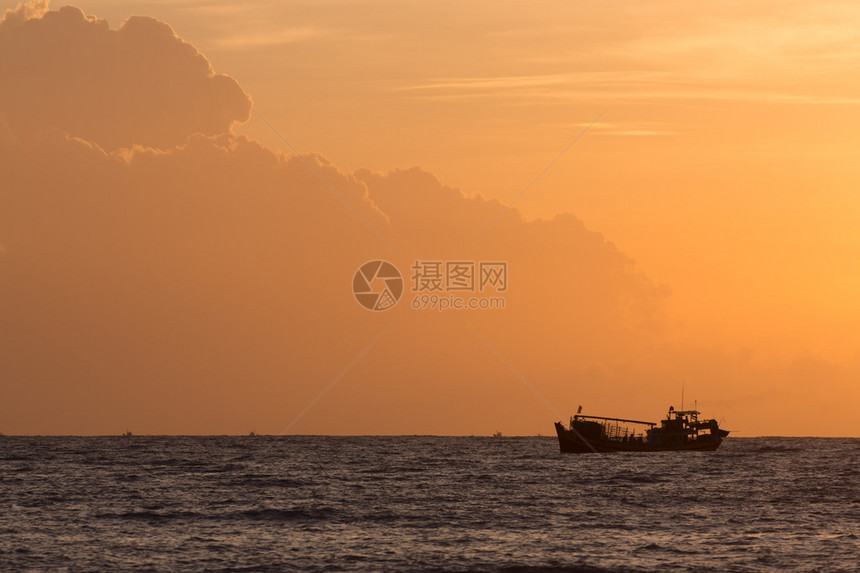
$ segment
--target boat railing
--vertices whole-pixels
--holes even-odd
[[[586,420],[603,421],[610,421],[622,423],[644,425],[654,427],[657,423],[643,421],[597,416],[590,416],[578,414],[573,417],[574,421]]]
[[[571,418],[571,427],[574,427],[574,422],[597,422],[601,427],[601,434],[607,439],[617,441],[645,441],[647,433],[657,424],[643,421],[606,417],[577,415]]]
[[[644,440],[647,436],[647,430],[643,430],[622,425],[618,424],[614,425],[604,425],[604,430],[607,438],[614,440],[625,441],[629,441]]]

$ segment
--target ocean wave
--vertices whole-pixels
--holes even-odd
[[[143,521],[157,521],[161,522],[179,520],[196,520],[207,517],[199,512],[189,511],[168,511],[140,510],[138,511],[131,511],[111,513],[97,513],[93,517],[100,519],[116,520]]]
[[[274,571],[291,570],[475,571],[600,573],[605,571],[856,570],[858,481],[856,475],[858,440],[757,439],[727,440],[726,449],[702,454],[562,456],[548,448],[551,442],[528,439],[303,437],[266,440],[266,454],[244,455],[255,441],[242,437],[135,437],[130,441],[117,438],[4,438],[0,444],[0,459],[16,456],[28,458],[4,464],[0,510],[0,570],[220,570]]]
[[[233,518],[255,521],[289,522],[296,521],[314,521],[327,520],[339,513],[331,508],[319,507],[314,508],[308,507],[286,509],[268,508],[251,509],[231,514]]]

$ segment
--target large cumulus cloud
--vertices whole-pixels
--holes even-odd
[[[109,149],[135,144],[163,148],[180,144],[192,133],[216,134],[228,131],[233,123],[248,120],[251,100],[234,79],[214,72],[208,60],[191,45],[179,38],[167,24],[150,17],[132,16],[116,30],[111,30],[106,21],[85,14],[77,8],[68,6],[39,15],[38,5],[26,4],[7,12],[0,22],[0,105],[7,128],[19,135],[46,128],[58,128]]]
[[[303,431],[469,432],[492,421],[476,419],[470,411],[482,408],[518,416],[523,425],[548,416],[544,408],[462,322],[463,317],[411,310],[409,296],[391,311],[375,315],[357,306],[349,291],[353,271],[366,260],[386,257],[407,274],[414,259],[508,260],[513,283],[507,296],[508,309],[468,318],[543,382],[542,386],[560,403],[570,389],[557,370],[578,376],[600,361],[616,362],[616,353],[632,354],[644,319],[653,320],[663,292],[634,270],[630,260],[572,216],[533,224],[512,213],[475,248],[467,242],[502,209],[498,203],[467,197],[418,169],[390,173],[343,173],[318,155],[304,158],[392,245],[387,247],[298,157],[285,157],[241,136],[193,136],[185,145],[165,151],[107,152],[84,140],[49,131],[33,141],[3,147],[4,186],[0,192],[0,266],[0,316],[5,326],[0,356],[8,391],[35,432],[44,421],[33,409],[45,410],[63,429],[74,422],[99,432],[126,425],[158,431],[241,431],[250,425],[262,431],[277,431],[380,331],[390,329],[377,352],[364,358],[353,374],[361,382],[345,383],[310,416]]]

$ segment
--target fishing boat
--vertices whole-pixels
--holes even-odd
[[[599,416],[586,416],[581,414],[581,405],[576,415],[572,417],[567,427],[561,422],[555,422],[561,453],[637,452],[672,451],[715,451],[729,432],[720,428],[716,419],[699,420],[700,411],[694,410],[675,410],[671,405],[666,418],[659,423]]]

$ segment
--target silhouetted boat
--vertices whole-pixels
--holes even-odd
[[[562,422],[555,422],[561,452],[566,453],[615,452],[619,451],[640,452],[687,450],[704,451],[715,451],[729,432],[720,428],[716,419],[698,421],[699,412],[695,410],[685,410],[677,411],[670,406],[666,419],[661,421],[659,427],[656,423],[607,417],[581,415],[581,406],[576,415],[570,419],[570,425],[566,428]]]

